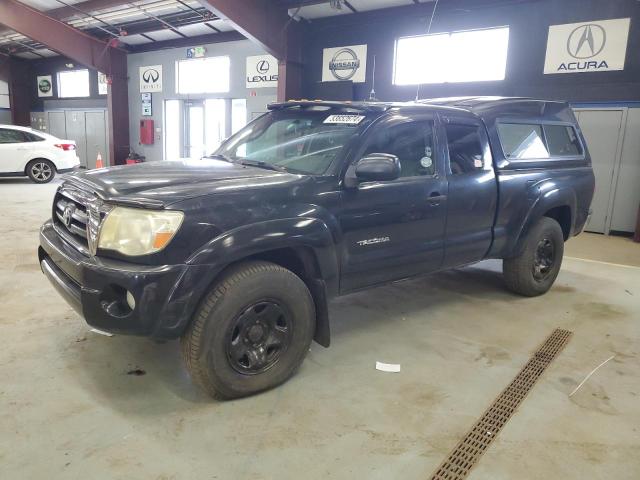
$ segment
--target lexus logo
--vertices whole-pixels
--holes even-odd
[[[577,59],[586,59],[594,57],[600,53],[604,49],[606,42],[606,31],[602,26],[595,24],[585,24],[574,29],[569,36],[567,43],[567,50],[570,55]]]
[[[261,74],[264,74],[268,72],[270,67],[269,62],[265,60],[262,60],[257,63],[256,68],[257,72]]]
[[[153,69],[148,69],[143,72],[142,78],[145,83],[156,83],[159,79],[160,74],[157,70]]]
[[[329,63],[329,69],[335,78],[339,80],[349,80],[355,75],[360,65],[360,61],[353,50],[348,48],[344,48],[337,51]]]
[[[62,218],[64,225],[68,228],[71,226],[73,215],[76,209],[75,205],[71,204],[69,204],[65,206],[63,213],[63,218]]]

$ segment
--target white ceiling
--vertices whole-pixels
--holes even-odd
[[[304,6],[299,8],[289,8],[289,15],[309,20],[340,15],[346,15],[355,13],[346,5],[342,4],[340,9],[332,8],[328,0],[324,3]],[[358,12],[362,12],[393,7],[406,6],[415,4],[414,0],[348,0],[348,3]],[[420,0],[420,3],[427,3],[434,0]]]

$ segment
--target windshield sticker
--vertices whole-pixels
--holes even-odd
[[[357,115],[333,114],[335,115],[330,115],[325,119],[323,123],[328,124],[334,124],[355,125],[359,124],[366,116]]]

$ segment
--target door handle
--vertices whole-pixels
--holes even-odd
[[[432,192],[427,199],[427,203],[431,206],[435,206],[440,205],[441,201],[443,201],[446,197],[446,195],[442,195],[437,192]]]

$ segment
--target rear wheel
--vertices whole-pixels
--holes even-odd
[[[51,181],[54,177],[56,172],[53,163],[48,160],[44,159],[37,159],[30,161],[26,168],[26,172],[29,177],[33,182],[38,183],[47,183]]]
[[[224,399],[246,396],[268,389],[286,381],[299,367],[307,353],[315,330],[315,310],[311,295],[304,282],[292,272],[275,264],[260,261],[244,262],[231,268],[213,288],[204,301],[191,325],[181,340],[182,350],[186,365],[195,383],[214,397]]]
[[[564,246],[564,239],[562,229],[556,220],[544,216],[531,229],[524,242],[524,246],[519,256],[503,260],[503,273],[507,287],[514,292],[527,296],[536,296],[546,293],[552,286],[559,272],[562,261]]]

